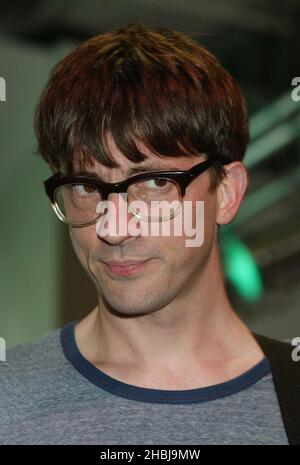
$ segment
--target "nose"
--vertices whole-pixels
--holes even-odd
[[[134,215],[131,214],[128,210],[127,197],[127,193],[110,193],[107,201],[101,204],[101,212],[103,213],[96,224],[96,229],[98,237],[104,240],[111,245],[117,245],[129,238],[132,237],[129,232],[128,223]]]

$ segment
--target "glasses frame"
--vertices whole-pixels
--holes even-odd
[[[96,223],[102,214],[95,219],[87,223],[81,224],[67,220],[56,205],[55,192],[58,187],[68,184],[87,184],[97,189],[102,198],[106,202],[110,193],[122,193],[127,192],[128,187],[135,182],[150,179],[154,179],[162,177],[166,178],[176,183],[181,195],[181,202],[185,195],[186,189],[191,182],[198,176],[204,172],[216,162],[224,165],[232,162],[232,160],[223,158],[223,160],[209,159],[199,163],[188,170],[175,170],[153,171],[134,175],[120,182],[114,183],[109,183],[101,180],[97,175],[93,176],[77,175],[79,176],[65,176],[60,171],[54,174],[49,178],[43,182],[46,193],[50,200],[53,209],[60,220],[67,224],[77,227],[85,227]]]

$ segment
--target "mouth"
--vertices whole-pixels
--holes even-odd
[[[151,260],[149,259],[142,261],[132,261],[116,262],[118,261],[103,262],[106,268],[112,275],[119,276],[127,276],[137,274],[143,270],[148,262]]]

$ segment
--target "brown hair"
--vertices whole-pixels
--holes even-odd
[[[58,62],[51,72],[47,85],[43,91],[35,113],[35,131],[38,143],[37,150],[54,171],[63,167],[71,174],[75,160],[82,168],[96,160],[108,167],[118,167],[109,151],[106,142],[106,137],[109,131],[120,151],[131,161],[138,163],[147,158],[136,145],[136,141],[140,141],[158,156],[186,156],[205,154],[218,160],[227,157],[233,161],[243,159],[249,138],[247,109],[245,99],[235,81],[213,54],[183,33],[161,27],[150,28],[138,23],[132,23],[126,26],[92,37]],[[221,164],[217,163],[211,168],[212,179],[211,190],[226,174]]]

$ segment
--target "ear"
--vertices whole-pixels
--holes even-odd
[[[239,209],[249,182],[249,174],[244,164],[240,161],[234,161],[224,167],[227,173],[227,175],[217,187],[217,200],[216,223],[220,225],[230,223],[236,215]]]

